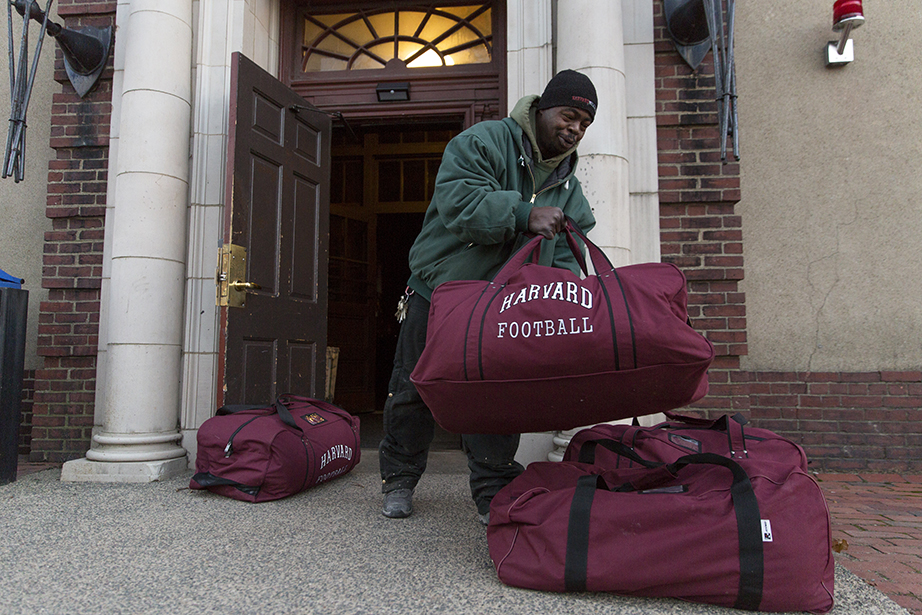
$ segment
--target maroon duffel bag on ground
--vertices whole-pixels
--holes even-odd
[[[683,457],[670,466],[608,470],[576,462],[536,462],[492,499],[488,532],[489,551],[499,577],[506,585],[546,591],[606,591],[625,595],[672,598],[751,610],[828,612],[833,606],[834,562],[831,549],[829,512],[817,482],[796,465],[751,459],[735,460],[708,453]]]
[[[585,273],[587,268],[575,236],[586,244],[595,272],[584,279],[568,270],[528,262],[543,238],[538,235],[512,256],[491,281],[449,281],[438,286],[433,292],[429,316],[426,346],[410,378],[437,421],[446,430],[458,433],[515,433],[557,430],[676,409],[703,397],[707,391],[707,370],[715,354],[712,344],[688,324],[686,279],[679,269],[668,263],[650,263],[614,268],[608,258],[570,220],[566,231],[570,248]]]
[[[235,499],[257,502],[279,499],[348,473],[360,461],[360,423],[358,418],[331,404],[320,400],[292,395],[283,395],[271,406],[227,406],[219,409],[217,415],[204,422],[197,435],[196,473],[189,482],[192,489],[205,489]]]
[[[769,430],[750,427],[742,414],[724,415],[714,419],[709,419],[666,412],[667,421],[645,427],[634,424],[600,424],[577,432],[572,438],[563,457],[564,461],[578,461],[595,464],[606,468],[631,467],[634,462],[604,448],[607,441],[621,442],[647,461],[670,463],[685,455],[699,453],[714,453],[735,459],[757,458],[795,465],[806,471],[808,463],[805,453],[799,445]],[[586,446],[594,442],[602,446]]]

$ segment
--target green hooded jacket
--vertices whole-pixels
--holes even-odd
[[[557,206],[586,232],[596,224],[591,209],[574,174],[577,161],[576,148],[548,161],[542,161],[534,136],[536,96],[527,96],[518,102],[510,116],[501,120],[481,122],[464,131],[451,140],[446,147],[437,176],[433,198],[427,210],[421,231],[409,252],[410,278],[408,286],[429,300],[438,284],[453,280],[490,280],[513,253],[530,239],[525,235],[531,210],[534,206]],[[566,234],[560,233],[552,240],[542,240],[539,264],[567,268],[579,275],[579,267],[566,241]],[[541,185],[537,187],[535,177],[547,177]]]

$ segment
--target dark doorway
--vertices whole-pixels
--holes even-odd
[[[361,418],[363,448],[375,448],[380,440],[382,411],[387,394],[399,328],[395,315],[398,300],[405,291],[409,272],[406,256],[421,227],[425,211],[431,198],[442,153],[447,142],[463,128],[464,121],[461,117],[417,123],[352,125],[352,133],[342,127],[334,129],[331,179],[328,345],[340,348],[334,402]],[[459,448],[460,438],[438,429],[433,448]]]
[[[385,403],[399,328],[399,324],[395,316],[398,301],[406,289],[406,283],[410,274],[407,258],[408,253],[422,225],[424,213],[396,213],[379,215],[377,227],[377,241],[379,248],[378,271],[379,296],[380,304],[377,310],[377,326],[375,402],[375,409],[381,409]]]

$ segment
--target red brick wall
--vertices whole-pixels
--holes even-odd
[[[744,385],[748,391],[750,417],[761,425],[799,442],[818,467],[836,470],[905,471],[922,471],[922,432],[919,427],[922,422],[922,371],[892,372],[869,372],[791,373],[787,372],[739,372],[730,375],[735,386]]]
[[[922,372],[801,373],[741,371],[741,358],[747,355],[746,297],[739,287],[746,274],[743,253],[743,221],[736,208],[740,199],[739,166],[728,153],[731,163],[721,164],[711,53],[694,72],[681,58],[666,35],[661,2],[654,2],[656,36],[656,71],[662,259],[681,267],[689,280],[689,312],[694,326],[713,342],[718,353],[709,375],[710,394],[692,407],[706,414],[742,411],[755,425],[776,431],[802,444],[816,469],[892,471],[922,470]],[[741,139],[741,154],[745,160],[745,139]]]
[[[35,370],[25,370],[23,380],[21,402],[21,416],[18,443],[18,455],[28,455],[30,451],[31,441],[32,418],[34,394]]]
[[[108,152],[109,124],[111,113],[111,53],[108,67],[95,87],[82,99],[76,95],[65,74],[62,54],[54,44],[45,48],[56,53],[55,77],[61,91],[53,96],[50,146],[57,152],[49,165],[46,214],[52,221],[52,229],[44,237],[43,288],[49,289],[48,300],[41,302],[38,329],[38,354],[44,364],[35,374],[31,421],[31,460],[63,461],[83,456],[89,447],[94,413],[95,371],[97,351]],[[89,25],[103,27],[114,24],[116,2],[62,1],[56,6],[65,26],[75,28]]]
[[[740,291],[739,282],[744,276],[742,221],[735,208],[740,198],[739,166],[729,151],[727,163],[720,160],[720,141],[716,118],[715,90],[711,54],[694,72],[681,58],[666,34],[661,1],[654,4],[657,35],[655,49],[660,216],[662,260],[674,263],[683,270],[689,282],[689,313],[695,328],[705,333],[715,346],[717,358],[711,371],[712,393],[708,400],[709,407],[728,409],[740,406],[736,389],[719,386],[729,382],[729,373],[740,367],[740,357],[747,353],[745,294]]]

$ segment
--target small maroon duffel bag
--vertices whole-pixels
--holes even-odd
[[[196,473],[189,482],[192,489],[205,489],[231,498],[253,502],[269,501],[286,497],[345,474],[357,465],[360,459],[360,420],[344,410],[324,401],[287,394],[279,397],[272,406],[226,406],[218,409],[217,415],[204,422],[197,435]]]
[[[605,442],[617,442],[625,445],[647,461],[670,463],[685,455],[700,453],[714,453],[735,459],[757,458],[795,465],[806,472],[808,463],[804,450],[798,444],[769,430],[748,426],[748,420],[740,414],[724,415],[714,419],[702,418],[666,412],[667,421],[646,427],[635,424],[601,424],[579,431],[572,437],[562,460],[592,463],[607,468],[632,467],[634,462],[605,448]]]
[[[487,535],[490,555],[500,580],[507,585],[546,591],[605,591],[625,595],[674,598],[748,610],[828,612],[833,606],[834,564],[831,548],[829,515],[824,496],[815,480],[795,465],[755,459],[734,460],[711,453],[686,456],[667,466],[610,470],[576,462],[534,462],[492,499]]]
[[[426,346],[410,378],[437,421],[446,430],[458,433],[515,433],[559,430],[679,408],[701,398],[707,393],[707,370],[715,354],[712,344],[688,324],[686,278],[673,264],[647,263],[617,268],[569,219],[566,231],[569,247],[586,275],[587,267],[575,237],[579,237],[587,247],[595,272],[583,278],[566,269],[528,262],[543,237],[534,237],[510,258],[491,281],[450,281],[439,285],[431,296]]]

